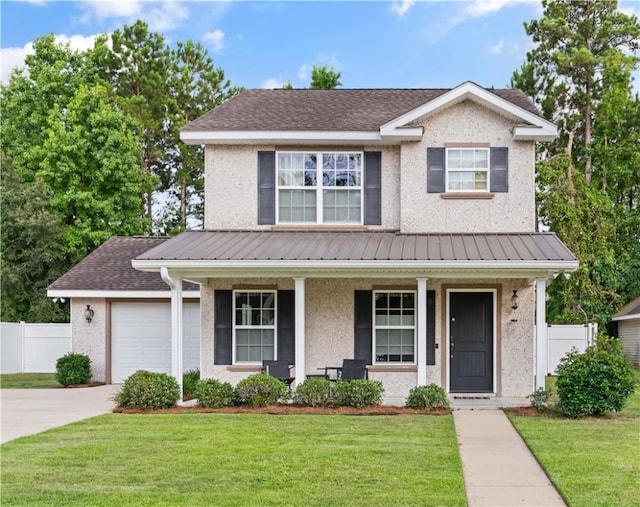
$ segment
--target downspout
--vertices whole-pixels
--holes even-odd
[[[182,356],[183,344],[182,288],[182,280],[179,278],[175,279],[171,277],[166,267],[161,267],[160,274],[163,281],[169,286],[171,294],[171,373],[178,383],[180,396],[177,404],[182,404],[183,390],[183,384],[182,380],[183,372],[183,358]]]

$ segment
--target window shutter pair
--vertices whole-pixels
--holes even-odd
[[[445,160],[446,152],[445,148],[427,148],[427,193],[443,193],[446,191],[445,184],[445,179],[446,165]],[[490,192],[508,192],[508,147],[496,147],[490,149]]]
[[[354,359],[362,359],[367,361],[367,364],[372,364],[373,360],[373,295],[372,291],[365,291],[357,290],[354,294]],[[427,365],[435,365],[435,290],[427,290],[427,297]]]
[[[216,290],[214,294],[214,365],[232,365],[232,351],[233,343],[232,339],[233,323],[233,292],[229,290]],[[277,309],[278,320],[277,327],[277,359],[287,360],[293,365],[295,361],[295,292],[291,290],[278,290]]]
[[[274,151],[258,151],[258,225],[275,224],[276,218],[276,180],[275,167],[276,163]],[[363,187],[364,225],[381,225],[381,152],[364,152],[364,183]]]

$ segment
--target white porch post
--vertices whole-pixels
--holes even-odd
[[[427,278],[417,278],[417,340],[417,385],[426,385],[427,381],[426,363],[427,361],[427,338],[426,334],[427,324]]]
[[[170,286],[171,301],[171,373],[178,383],[180,392],[180,403],[182,400],[182,394],[183,354],[183,311],[182,288],[182,279],[179,277],[172,278],[169,274],[167,268],[162,267],[161,270],[161,278]]]
[[[305,278],[301,277],[294,278],[295,284],[295,380],[296,386],[300,384],[306,379],[305,362]]]
[[[545,379],[547,372],[547,363],[548,353],[546,315],[546,280],[541,278],[535,280],[535,288],[536,316],[535,320],[536,326],[535,346],[536,356],[535,389],[545,388]]]

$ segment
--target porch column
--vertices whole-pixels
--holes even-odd
[[[417,337],[417,385],[427,385],[427,373],[426,369],[427,357],[427,278],[417,278],[417,325],[416,329]]]
[[[305,278],[301,277],[294,278],[295,284],[295,381],[296,385],[300,384],[306,379],[305,362]]]
[[[182,279],[179,277],[171,277],[167,269],[163,267],[161,270],[161,277],[170,288],[171,298],[171,374],[176,380],[179,386],[180,398],[179,402],[182,402],[182,396],[183,352],[183,309],[182,286]]]
[[[541,278],[535,280],[535,296],[536,308],[535,317],[536,329],[535,344],[536,360],[535,383],[535,389],[545,388],[545,379],[547,372],[548,353],[546,315],[546,280]]]

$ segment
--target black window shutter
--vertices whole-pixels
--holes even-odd
[[[214,295],[214,364],[219,365],[223,365],[232,364],[232,290],[215,290]]]
[[[277,301],[278,306],[277,341],[277,360],[288,360],[290,365],[295,363],[295,291],[291,290],[279,290]]]
[[[435,300],[436,298],[434,290],[427,290],[427,327],[426,331],[427,349],[427,365],[436,365],[435,333],[435,324],[436,320],[435,313]]]
[[[354,292],[354,359],[359,359],[366,360],[368,364],[372,364],[372,292],[358,290]]]
[[[381,152],[365,152],[364,156],[364,225],[381,225],[381,168]]]
[[[508,192],[508,147],[496,147],[490,149],[490,192]]]
[[[258,151],[258,224],[275,224],[276,210],[275,211],[276,195],[275,155],[275,151]]]
[[[427,148],[427,193],[441,193],[445,192],[445,148]]]

